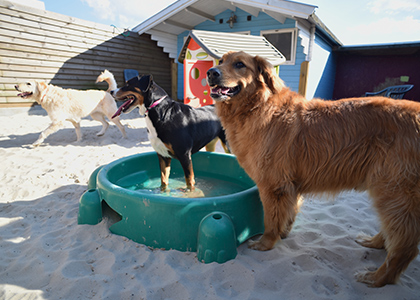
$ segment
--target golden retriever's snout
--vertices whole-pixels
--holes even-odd
[[[215,67],[208,70],[207,73],[207,81],[210,87],[211,87],[211,91],[210,95],[213,100],[218,101],[227,101],[231,98],[239,93],[241,89],[239,86],[230,87],[224,86],[222,73],[219,69]]]
[[[212,68],[207,71],[207,81],[210,87],[211,87],[211,91],[210,95],[213,100],[218,101],[225,100],[223,96],[222,98],[221,88],[219,87],[221,80],[222,75],[220,70],[216,68]]]
[[[221,73],[219,69],[215,68],[212,68],[207,71],[207,79],[209,86],[214,86],[220,84],[220,79],[222,74]]]

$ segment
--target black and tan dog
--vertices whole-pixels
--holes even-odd
[[[159,160],[161,175],[161,191],[167,190],[169,179],[171,158],[175,158],[179,160],[182,166],[185,176],[186,183],[188,191],[193,191],[195,183],[191,155],[195,153],[205,146],[217,137],[221,138],[222,144],[226,144],[225,135],[220,122],[215,112],[214,106],[207,106],[199,108],[193,108],[187,105],[177,102],[170,98],[166,92],[154,82],[151,75],[145,75],[136,77],[129,80],[124,87],[111,91],[111,95],[113,95],[116,100],[125,101],[114,115],[114,118],[123,112],[127,113],[138,107],[141,115],[145,115],[149,139],[153,148],[157,152]]]

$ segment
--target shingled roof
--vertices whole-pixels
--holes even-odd
[[[189,42],[192,39],[205,51],[212,57],[219,60],[225,52],[232,51],[244,51],[252,55],[258,55],[267,59],[273,66],[277,66],[281,64],[286,60],[282,53],[278,50],[267,40],[262,36],[258,36],[239,34],[197,30],[191,30],[183,47],[178,58],[179,63],[183,63]]]

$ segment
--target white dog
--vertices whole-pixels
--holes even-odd
[[[104,134],[109,125],[105,118],[106,115],[119,129],[125,138],[126,136],[125,129],[118,118],[111,118],[117,109],[114,98],[107,92],[117,88],[116,82],[112,73],[105,69],[98,77],[96,82],[106,81],[109,86],[108,91],[94,90],[86,90],[86,91],[70,89],[65,89],[40,81],[31,80],[25,83],[21,83],[15,86],[16,90],[19,91],[19,96],[25,99],[30,99],[34,100],[46,110],[52,122],[40,135],[38,139],[31,145],[38,146],[51,134],[62,128],[65,120],[69,121],[74,125],[78,142],[82,139],[80,124],[81,119],[89,115],[95,120],[101,122],[103,126],[101,130],[97,135],[100,136]]]

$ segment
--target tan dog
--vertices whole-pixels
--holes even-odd
[[[259,250],[270,250],[280,238],[286,237],[291,229],[299,208],[298,201],[303,193],[338,193],[343,190],[368,190],[381,222],[381,231],[373,237],[361,236],[357,242],[364,246],[378,249],[385,248],[388,252],[385,262],[374,272],[364,271],[356,274],[356,279],[376,288],[396,282],[400,275],[417,255],[420,236],[420,103],[403,100],[399,101],[381,97],[344,99],[339,101],[308,100],[286,88],[269,63],[261,57],[253,57],[242,52],[231,52],[224,55],[218,66],[209,70],[207,79],[212,89],[212,98],[217,101],[216,107],[230,145],[240,164],[257,184],[264,209],[265,232],[259,241],[251,242],[250,247]]]
[[[51,134],[62,128],[65,120],[69,121],[74,125],[78,142],[82,139],[80,124],[81,119],[89,115],[94,119],[102,123],[102,130],[96,135],[100,136],[104,134],[109,125],[105,118],[106,115],[110,121],[117,108],[115,101],[111,95],[107,92],[99,90],[89,90],[85,91],[70,89],[65,89],[39,81],[32,80],[15,86],[16,90],[21,92],[17,95],[25,99],[30,99],[34,100],[42,106],[47,112],[52,122],[40,135],[38,139],[31,145],[38,146]],[[107,81],[109,85],[109,91],[117,87],[114,77],[109,71],[105,70],[98,78],[96,82]],[[126,136],[125,130],[118,117],[112,120],[122,133],[125,138]]]

